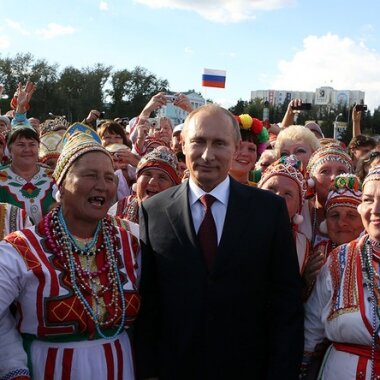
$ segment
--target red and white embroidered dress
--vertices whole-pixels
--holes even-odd
[[[367,287],[363,285],[363,274],[361,260],[361,251],[368,234],[359,239],[338,247],[331,252],[326,263],[319,274],[314,288],[305,306],[305,345],[306,357],[314,352],[316,345],[322,342],[325,337],[332,342],[325,355],[318,378],[329,380],[371,379],[372,324],[373,318],[372,303],[369,299],[370,294]],[[375,376],[380,376],[380,352],[377,347],[374,361]],[[379,262],[374,261],[374,269],[379,272]],[[380,341],[378,333],[375,344],[379,345]],[[378,326],[379,320],[376,316],[376,325]]]
[[[0,244],[0,379],[11,379],[29,369],[33,379],[62,379],[66,380],[89,379],[105,379],[109,380],[134,379],[131,350],[128,336],[124,328],[122,333],[111,339],[98,338],[94,322],[85,311],[83,305],[73,291],[69,273],[63,266],[57,255],[53,254],[44,230],[44,220],[36,226],[9,235]],[[117,254],[120,277],[123,286],[126,309],[125,324],[127,328],[136,317],[139,307],[139,298],[136,288],[136,275],[134,267],[134,253],[137,249],[137,242],[126,230],[114,227],[120,244]],[[117,305],[110,303],[110,291],[103,294],[105,312],[106,316],[118,315],[112,327],[117,327],[121,319],[121,298]],[[104,267],[106,255],[102,250],[95,257],[98,268]],[[8,309],[14,300],[17,306],[16,321]],[[108,277],[104,271],[99,277],[100,284],[105,285]],[[91,295],[86,295],[87,301],[92,304]],[[103,244],[103,237],[99,235],[99,245]]]

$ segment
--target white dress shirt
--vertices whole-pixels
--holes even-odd
[[[224,223],[227,209],[230,187],[230,179],[228,175],[225,180],[224,180],[210,192],[208,193],[216,198],[216,201],[212,204],[211,209],[216,226],[217,231],[218,243],[219,244],[223,230]],[[197,186],[191,178],[189,178],[189,202],[191,210],[193,222],[196,233],[197,233],[203,220],[206,211],[199,199],[202,195],[207,194],[206,192]]]

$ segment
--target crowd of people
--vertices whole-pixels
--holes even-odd
[[[380,379],[380,145],[374,138],[360,133],[361,112],[353,108],[354,135],[347,148],[340,141],[325,137],[317,121],[294,126],[295,109],[303,100],[291,99],[282,122],[273,125],[246,114],[236,115],[218,105],[208,104],[194,110],[186,95],[159,93],[153,96],[140,113],[126,124],[124,119],[106,120],[99,110],[91,110],[84,120],[70,124],[61,115],[41,122],[33,114],[31,103],[36,87],[33,83],[19,84],[8,110],[0,119],[0,380],[51,379],[199,380],[248,379]],[[154,117],[154,113],[169,102],[189,113],[183,124],[175,125],[167,117]]]

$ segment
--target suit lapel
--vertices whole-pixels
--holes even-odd
[[[188,198],[188,190],[187,181],[178,186],[177,190],[172,196],[172,202],[168,206],[166,210],[168,217],[169,222],[182,246],[186,246],[190,242],[194,249],[199,249],[197,240],[193,224],[192,217],[189,205]]]

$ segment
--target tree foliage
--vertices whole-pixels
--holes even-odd
[[[140,113],[144,106],[155,93],[169,88],[168,80],[158,78],[143,67],[138,66],[131,70],[126,69],[113,71],[111,66],[106,66],[98,62],[92,67],[87,67],[79,69],[72,66],[65,67],[60,71],[58,64],[50,64],[45,60],[36,59],[29,53],[23,54],[19,53],[12,57],[0,57],[0,83],[4,84],[5,89],[4,93],[8,95],[10,99],[0,101],[0,108],[4,113],[10,108],[9,103],[19,83],[24,83],[29,79],[37,84],[37,89],[32,99],[29,115],[43,119],[49,118],[49,112],[58,115],[65,115],[69,121],[82,120],[92,108],[107,112],[105,117],[110,118],[121,116],[128,116],[132,117]]]

